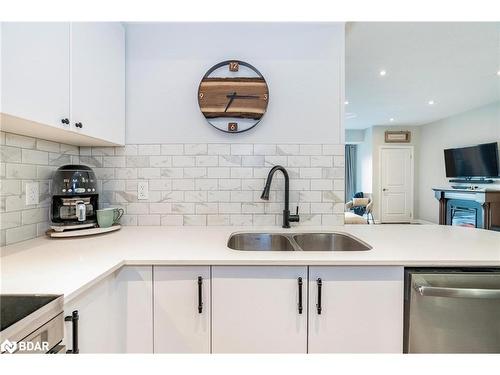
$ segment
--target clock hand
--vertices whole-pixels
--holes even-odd
[[[227,110],[231,104],[233,102],[236,95],[236,92],[233,93],[233,94],[225,96],[228,98],[230,98],[230,99],[227,104],[225,108],[224,112],[227,112]]]
[[[229,95],[225,96],[228,98],[245,99],[257,99],[260,97],[257,95],[243,95],[231,94],[233,95]]]

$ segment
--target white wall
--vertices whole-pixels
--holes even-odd
[[[419,173],[417,199],[419,218],[438,223],[438,201],[434,198],[433,187],[450,186],[445,174],[444,157],[443,150],[447,148],[459,147],[491,142],[500,142],[500,101],[486,106],[438,121],[421,126],[420,131],[421,152],[419,159]],[[500,181],[497,181],[496,186],[500,188]]]
[[[127,115],[126,143],[193,143],[200,142],[237,143],[321,143],[336,144],[343,143],[344,137],[342,124],[344,95],[344,23],[185,23],[141,24],[127,24]],[[266,78],[270,92],[268,111],[259,125],[245,134],[227,134],[219,131],[210,126],[200,112],[197,100],[198,85],[205,72],[216,63],[232,58],[243,60],[255,66]]]
[[[358,144],[364,142],[365,134],[365,129],[346,129],[345,134],[345,140],[346,144]]]

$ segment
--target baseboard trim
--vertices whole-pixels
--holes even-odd
[[[383,223],[379,221],[381,220],[375,220],[375,224],[383,224],[387,225],[394,224],[412,224],[431,225],[439,225],[436,223],[421,219],[414,219],[407,223],[389,223],[391,222]]]
[[[438,225],[438,224],[433,222],[422,219],[414,219],[412,223],[420,224],[425,225]]]

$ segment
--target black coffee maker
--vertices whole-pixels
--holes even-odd
[[[96,214],[98,207],[97,178],[91,168],[83,165],[64,165],[56,170],[53,179],[51,189],[51,196],[52,194],[50,217],[51,221],[51,228],[57,231],[72,230],[93,227],[97,225]]]

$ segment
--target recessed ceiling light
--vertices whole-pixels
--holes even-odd
[[[349,101],[347,100],[343,103],[346,105],[350,104],[349,103]]]
[[[395,121],[394,118],[390,118],[389,120],[390,122],[394,122]]]
[[[498,75],[496,76],[500,76],[500,70],[498,70],[496,74]]]
[[[429,100],[428,103],[430,105],[434,105],[435,104],[434,100]]]
[[[379,76],[385,76],[387,74],[386,70],[380,70],[379,74],[381,75]]]

